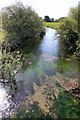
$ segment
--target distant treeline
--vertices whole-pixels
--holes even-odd
[[[46,22],[63,22],[66,17],[62,17],[58,19],[54,20],[54,18],[50,18],[49,16],[44,16],[44,19],[42,19]]]

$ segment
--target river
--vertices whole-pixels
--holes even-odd
[[[55,36],[56,30],[50,28],[46,28],[46,33],[38,48],[35,52],[34,56],[33,57],[29,63],[29,65],[24,71],[21,67],[20,69],[16,75],[15,77],[17,85],[17,89],[15,90],[10,91],[8,85],[4,85],[3,83],[0,83],[0,118],[2,117],[6,117],[13,113],[15,110],[15,109],[19,107],[20,105],[21,104],[26,102],[28,98],[26,97],[30,94],[34,95],[35,91],[33,85],[35,82],[37,86],[41,86],[41,80],[46,80],[46,75],[49,76],[53,76],[57,74],[55,73],[59,73],[65,76],[69,77],[74,78],[78,76],[78,66],[77,62],[74,61],[76,60],[67,60],[63,59],[59,56],[61,56],[59,45],[59,41],[56,35]],[[74,67],[75,70],[73,70]],[[37,53],[37,58],[36,56]],[[73,65],[73,68],[72,67]]]

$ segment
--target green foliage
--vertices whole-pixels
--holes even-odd
[[[69,63],[69,62],[64,59],[59,59],[57,62],[57,68],[59,72],[63,73],[64,72],[69,68],[70,70]]]
[[[45,79],[45,76],[43,71],[40,67],[38,70],[38,76],[43,79]]]
[[[45,22],[50,22],[50,20],[49,16],[45,16],[44,18]]]
[[[69,13],[68,18],[69,19],[71,20],[73,24],[73,28],[76,30],[78,30],[78,21],[80,18],[78,16],[78,7],[74,7],[76,8],[71,8]]]
[[[77,60],[73,58],[67,59],[60,58],[59,60],[58,58],[57,65],[57,71],[62,74],[68,77],[73,78],[77,77],[78,75],[78,66],[77,68],[78,64],[78,61]],[[64,77],[64,79],[65,79],[65,78]]]
[[[79,103],[78,99],[68,93],[65,94],[65,93],[60,92],[60,93],[57,100],[56,99],[54,103],[55,111],[57,118],[76,118],[74,119],[79,118],[80,118],[79,112],[80,106],[79,108]]]
[[[19,2],[11,6],[3,8],[2,17],[3,20],[2,23],[3,30],[7,32],[6,38],[5,38],[11,46],[13,48],[17,46],[20,47],[18,46],[22,46],[26,43],[25,42],[33,43],[37,42],[36,39],[36,38],[40,36],[41,32],[43,32],[44,31],[43,26],[43,24],[41,20],[38,16],[37,13],[35,13],[30,7],[26,7],[21,3]]]
[[[50,114],[48,112],[45,116],[44,114],[38,107],[37,102],[32,103],[34,104],[29,105],[29,109],[26,110],[26,107],[23,105],[19,108],[20,110],[14,114],[13,118],[17,118],[15,119],[17,120],[21,118],[23,118],[25,120],[28,118],[29,119],[35,120],[36,119],[45,120],[50,119],[48,120],[53,120]]]
[[[66,17],[63,17],[59,18],[60,23],[61,22],[65,22],[64,21]]]
[[[80,7],[74,7],[76,8],[71,8],[68,16],[61,25],[60,25],[58,30],[60,41],[62,45],[63,50],[68,52],[68,54],[74,54],[74,53],[78,56],[79,56],[78,53],[79,55],[80,43],[79,41],[80,39],[79,24],[80,19],[79,15],[80,17]]]
[[[49,119],[47,120],[53,120],[53,119],[49,113],[47,113],[45,117],[45,120]]]
[[[3,45],[2,43],[1,51],[1,55],[0,70],[1,72],[0,79],[2,79],[5,84],[7,79],[7,83],[8,81],[9,83],[14,85],[15,86],[16,86],[16,82],[14,77],[16,73],[19,69],[22,64],[21,59],[22,61],[22,55],[17,52],[14,53],[14,54],[10,52],[10,49],[8,48],[5,49],[3,46]]]
[[[51,18],[50,21],[53,22],[54,22],[54,18]]]
[[[77,48],[76,49],[76,53],[77,57],[80,57],[80,41],[79,43],[80,39],[80,5],[77,7],[71,8],[69,13],[68,18],[72,23],[73,29],[78,32],[79,37],[77,41],[76,42]]]
[[[65,47],[62,47],[63,49],[67,51],[68,54],[73,54],[76,50],[77,46],[76,42],[77,42],[79,37],[78,32],[77,32],[73,29],[72,22],[70,20],[66,19],[65,20],[64,22],[60,24],[58,31],[61,44]]]
[[[2,14],[0,10],[0,31],[1,33],[2,25]]]
[[[45,117],[45,116],[41,110],[40,111],[35,101],[34,104],[33,104],[29,106],[29,110],[25,110],[27,109],[25,107],[21,107],[21,108],[14,116],[14,118],[19,119],[17,118],[22,118],[27,119],[25,118],[30,118],[34,120],[36,119],[34,118],[40,118],[41,119]]]

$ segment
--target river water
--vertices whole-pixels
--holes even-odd
[[[15,90],[9,90],[9,88],[7,84],[5,85],[2,83],[0,83],[0,118],[2,117],[6,117],[13,113],[15,109],[19,107],[20,104],[25,102],[27,99],[27,95],[28,97],[29,93],[34,94],[33,82],[34,83],[35,83],[39,86],[41,85],[40,80],[40,78],[45,79],[45,74],[47,74],[49,76],[53,76],[58,72],[59,72],[67,76],[68,75],[69,77],[72,76],[74,77],[77,76],[77,63],[75,61],[67,62],[63,62],[65,61],[60,58],[60,54],[59,41],[56,35],[55,36],[56,30],[50,28],[46,28],[46,33],[42,41],[37,50],[33,56],[33,57],[30,62],[29,60],[29,65],[24,71],[21,67],[20,69],[18,73],[17,73],[15,77],[17,85],[17,89]],[[75,70],[74,72],[72,68],[72,67],[72,65]],[[66,66],[65,68],[64,70],[64,66]],[[36,56],[37,53],[37,58]],[[73,63],[75,62],[75,64]]]

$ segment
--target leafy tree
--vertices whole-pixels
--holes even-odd
[[[77,57],[80,57],[80,41],[79,43],[80,39],[80,5],[77,7],[71,8],[69,13],[68,18],[72,23],[73,30],[77,32],[79,36],[77,41],[76,42],[77,47],[76,48],[76,53]]]
[[[50,20],[49,16],[45,16],[44,19],[46,22],[50,22]]]
[[[23,4],[19,2],[11,6],[3,8],[2,17],[3,21],[2,19],[2,27],[3,29],[6,33],[6,38],[5,38],[8,42],[12,48],[14,47],[23,45],[24,42],[28,42],[30,43],[35,42],[33,43],[37,42],[36,39],[36,38],[40,36],[41,32],[43,32],[44,31],[43,26],[43,24],[41,20],[40,19],[40,18],[35,11],[34,11],[29,7],[27,6],[26,8]]]
[[[80,18],[78,16],[78,7],[74,7],[76,8],[71,8],[69,12],[68,18],[72,23],[73,29],[77,31],[78,31],[78,21]]]
[[[68,52],[68,54],[73,54],[76,50],[77,47],[76,42],[78,40],[78,36],[79,37],[77,32],[75,31],[74,30],[72,26],[72,22],[67,19],[64,19],[66,20],[62,23],[61,24],[59,27],[59,30],[58,30],[60,41],[64,47],[62,48]]]
[[[67,17],[63,17],[59,18],[60,23],[61,22],[64,22],[64,19]]]
[[[60,36],[59,35],[60,40],[64,47],[65,46],[63,49],[65,49],[65,51],[66,51],[70,54],[76,53],[74,54],[79,55],[80,44],[79,40],[80,36],[80,33],[78,27],[80,25],[78,25],[80,17],[78,19],[78,17],[80,13],[80,9],[79,11],[80,7],[79,8],[77,7],[74,8],[71,8],[68,16],[65,20],[64,18],[64,22],[60,24],[59,29],[58,31]]]
[[[55,22],[59,22],[58,18],[57,20],[56,18]]]
[[[50,21],[53,22],[54,22],[54,18],[51,18]]]

